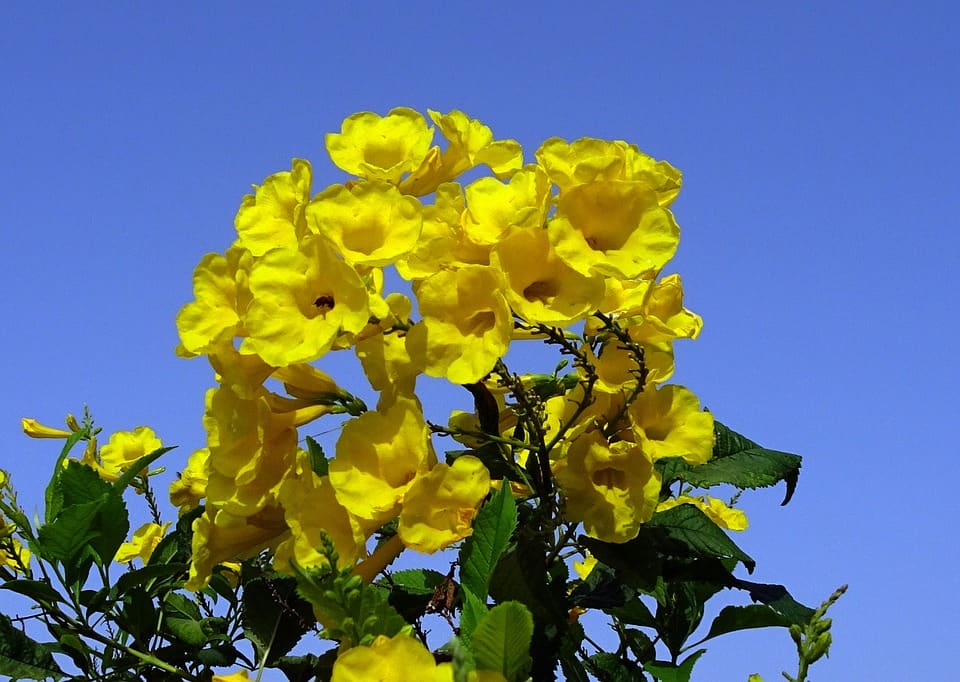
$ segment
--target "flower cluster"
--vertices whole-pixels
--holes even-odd
[[[673,372],[673,340],[698,336],[702,320],[684,307],[681,279],[660,273],[677,249],[680,231],[669,208],[681,186],[680,172],[623,141],[547,139],[527,164],[517,141],[495,139],[488,127],[458,111],[443,114],[398,108],[383,116],[367,112],[352,115],[325,142],[331,160],[351,177],[314,193],[311,163],[295,158],[290,170],[273,174],[243,199],[235,221],[237,239],[224,254],[207,254],[194,271],[194,298],[177,315],[181,356],[207,355],[219,382],[206,398],[207,446],[194,453],[170,497],[184,510],[204,501],[206,510],[196,522],[190,587],[202,588],[217,564],[272,549],[276,569],[323,564],[316,550],[322,532],[334,539],[342,565],[364,560],[368,537],[393,520],[404,547],[435,552],[470,535],[475,511],[498,480],[478,451],[438,461],[430,431],[445,432],[475,447],[497,441],[518,495],[535,495],[556,487],[564,520],[581,523],[589,536],[617,543],[632,539],[661,503],[661,484],[653,462],[671,456],[699,465],[711,457],[713,419],[685,387],[665,384]],[[420,375],[447,379],[494,400],[496,425],[491,430],[481,414],[454,413],[448,430],[428,424],[415,390]],[[558,344],[577,369],[551,393],[524,392],[532,377],[512,377],[503,362],[512,342],[532,340]],[[329,353],[353,348],[379,401],[371,411],[313,363]],[[303,425],[334,413],[349,414],[330,462],[321,462],[298,446]],[[464,182],[461,175],[482,165],[491,173]],[[531,456],[540,460],[540,474],[527,476]],[[284,386],[282,393],[270,389],[269,378]],[[387,281],[408,283],[388,292]],[[438,130],[444,147],[433,144]]]

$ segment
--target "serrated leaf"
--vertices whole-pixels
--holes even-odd
[[[86,435],[86,431],[82,430],[74,433],[66,440],[55,464],[51,478],[45,490],[45,514],[44,519],[47,524],[51,523],[60,512],[63,506],[63,495],[60,485],[64,469],[63,463],[76,443]]]
[[[338,649],[332,649],[319,656],[312,654],[307,654],[303,656],[285,656],[278,659],[273,666],[285,674],[289,682],[307,682],[315,679],[319,682],[328,681],[332,675],[332,669],[337,657]]]
[[[97,500],[64,508],[55,520],[39,529],[38,535],[46,555],[50,558],[66,562],[87,546],[98,533],[95,527],[99,513],[108,496],[101,496]]]
[[[533,634],[533,617],[529,610],[520,602],[506,602],[493,607],[478,624],[471,637],[471,648],[478,670],[491,670],[501,672],[508,682],[520,682],[526,679],[532,662],[530,651]]]
[[[649,608],[638,598],[628,602],[622,606],[610,609],[604,609],[605,613],[609,614],[624,624],[655,628],[656,626],[656,621]]]
[[[421,595],[433,595],[436,589],[446,580],[446,576],[438,571],[430,569],[408,569],[390,573],[390,581],[392,586],[407,593]]]
[[[488,610],[484,600],[466,587],[462,587],[462,604],[460,626],[460,634],[464,641],[469,644],[472,634],[476,627],[487,614]]]
[[[473,533],[463,544],[459,558],[461,567],[460,572],[460,582],[477,595],[487,595],[490,579],[501,556],[509,546],[511,537],[517,525],[517,508],[508,484],[504,483],[479,510],[473,524]]]
[[[52,657],[50,646],[36,642],[14,626],[7,616],[0,614],[0,675],[5,675],[13,679],[45,680],[51,678],[58,680],[65,676]]]
[[[700,649],[689,656],[681,663],[677,665],[663,661],[657,661],[648,663],[644,665],[644,671],[649,673],[659,682],[689,682],[693,667],[696,662],[706,651],[706,649]]]
[[[130,528],[127,508],[121,495],[112,492],[105,495],[97,516],[95,530],[97,531],[95,537],[91,539],[90,544],[97,554],[102,564],[108,564],[112,562],[120,546],[125,540]]]
[[[34,580],[18,579],[16,580],[9,580],[0,585],[0,589],[6,589],[21,594],[30,598],[37,602],[38,604],[64,602],[63,596],[46,581]]]
[[[178,640],[192,647],[201,647],[206,643],[207,637],[199,621],[186,618],[170,617],[165,619],[164,624],[166,631]]]
[[[308,456],[311,468],[314,473],[321,477],[328,474],[329,463],[323,450],[319,443],[311,437],[307,435],[306,441]]]
[[[194,600],[180,593],[172,592],[164,596],[163,607],[163,611],[170,616],[183,618],[191,620],[199,621],[201,617],[199,606]]]
[[[232,666],[238,657],[238,652],[235,647],[229,644],[220,644],[199,651],[196,655],[197,660],[204,665],[211,667],[225,667]]]
[[[731,558],[741,561],[750,573],[755,567],[755,561],[735,544],[730,538],[699,509],[689,504],[682,504],[662,512],[657,512],[642,528],[647,531],[666,533],[666,546],[677,543],[684,546],[690,555],[697,557]]]
[[[787,489],[782,505],[786,505],[791,499],[797,484],[802,458],[797,455],[764,448],[719,422],[715,421],[715,442],[712,460],[703,465],[691,467],[683,479],[702,488],[726,482],[741,488],[754,488],[771,486],[782,480],[786,483]],[[700,484],[689,476],[694,476],[704,481]]]
[[[611,653],[600,652],[590,656],[583,661],[584,665],[588,671],[604,682],[641,682],[645,679],[639,669],[634,666],[632,662],[626,661]]]
[[[732,632],[749,629],[769,627],[789,627],[792,621],[771,607],[763,604],[753,604],[745,606],[725,606],[713,621],[708,633],[698,644],[718,636]]]
[[[149,565],[139,569],[125,573],[116,580],[116,588],[119,593],[124,593],[135,588],[142,588],[149,593],[153,593],[152,586],[156,583],[166,583],[163,579],[178,576],[185,578],[189,569],[189,564],[167,564]]]
[[[241,620],[245,637],[255,645],[261,657],[269,666],[292,649],[315,621],[310,604],[296,594],[296,582],[295,578],[283,577],[271,580],[265,578],[245,583],[242,595],[243,612]]]
[[[62,493],[64,507],[94,501],[111,492],[111,485],[100,477],[94,469],[75,460],[69,460],[61,475],[60,482],[60,489]]]

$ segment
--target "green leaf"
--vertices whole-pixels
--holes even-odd
[[[89,544],[92,539],[98,535],[96,524],[101,509],[108,496],[101,496],[97,500],[64,508],[54,521],[40,528],[38,534],[46,556],[50,558],[66,562]]]
[[[201,647],[207,642],[207,637],[199,621],[187,618],[170,617],[165,619],[164,623],[164,627],[167,632],[179,641],[192,647]]]
[[[297,581],[290,577],[279,577],[272,579],[265,576],[261,579],[249,581],[244,585],[242,596],[243,611],[241,621],[245,637],[253,643],[265,664],[269,666],[292,649],[315,621],[310,604],[296,594]]]
[[[121,495],[112,492],[104,496],[103,503],[98,511],[95,528],[96,536],[90,541],[90,545],[95,550],[103,565],[112,562],[119,548],[124,541],[130,529],[127,508]]]
[[[612,616],[622,623],[632,625],[655,628],[656,626],[656,621],[649,609],[639,598],[637,598],[619,607],[603,610],[608,614]]]
[[[110,493],[112,489],[111,485],[100,477],[94,469],[75,460],[69,460],[61,475],[60,482],[60,488],[63,498],[63,506],[67,507],[77,504],[81,504],[94,501]]]
[[[592,655],[584,660],[584,665],[588,671],[604,682],[641,682],[645,679],[639,669],[631,661],[626,661],[611,653],[600,652]]]
[[[286,675],[288,682],[307,682],[315,679],[321,682],[330,680],[332,673],[332,669],[337,657],[338,649],[332,649],[319,656],[312,654],[307,654],[303,656],[285,656],[278,659],[273,666],[281,671]]]
[[[64,462],[75,444],[88,434],[85,429],[72,434],[65,442],[63,447],[54,466],[53,474],[45,490],[45,523],[50,524],[63,508],[63,493],[60,486],[61,480],[64,470]]]
[[[9,580],[0,585],[0,589],[7,589],[25,596],[29,597],[39,604],[51,604],[65,601],[63,597],[47,581],[18,579],[16,580]]]
[[[409,569],[392,573],[389,580],[390,590],[389,601],[408,622],[412,622],[424,615],[435,595],[446,596],[447,589],[453,589],[454,585],[452,579],[448,581],[447,576],[437,571],[428,569]]]
[[[571,604],[587,609],[607,609],[623,605],[636,594],[635,590],[618,578],[615,572],[607,566],[599,562],[590,573],[585,580],[577,581],[569,596]]]
[[[583,626],[576,622],[571,624],[563,633],[558,651],[560,666],[566,680],[573,682],[590,682],[587,672],[579,657],[580,646],[584,636]]]
[[[718,636],[732,632],[749,629],[768,627],[788,627],[792,624],[790,620],[771,607],[763,604],[754,604],[746,606],[725,606],[713,621],[708,633],[698,644]]]
[[[530,654],[530,649],[533,635],[533,618],[529,610],[520,602],[505,602],[491,609],[475,629],[471,638],[471,648],[478,670],[491,670],[501,672],[508,682],[520,682],[526,679],[532,662]]]
[[[477,626],[489,612],[484,600],[467,587],[461,586],[461,592],[463,604],[461,612],[460,629],[460,635],[463,639],[465,643],[469,644],[473,633]]]
[[[329,464],[325,454],[319,443],[311,437],[307,435],[306,442],[309,461],[312,471],[321,477],[327,475]]]
[[[62,679],[65,675],[55,662],[51,654],[52,647],[36,642],[14,626],[7,616],[0,614],[0,675],[5,675],[13,679],[45,680],[49,678]]]
[[[696,662],[706,651],[706,649],[701,649],[688,656],[679,666],[669,662],[661,661],[651,662],[644,665],[644,671],[650,673],[654,678],[660,682],[689,682],[693,667]]]
[[[741,561],[750,573],[755,569],[755,562],[745,553],[715,524],[699,509],[689,504],[683,504],[655,514],[642,528],[647,531],[665,533],[661,540],[664,546],[680,552],[680,557],[685,554],[700,557],[732,558]]]
[[[164,454],[176,448],[176,446],[161,447],[139,458],[131,465],[124,472],[113,484],[113,490],[119,494],[123,492],[138,475],[154,461]]]
[[[814,614],[814,610],[796,601],[782,585],[755,583],[734,578],[731,582],[731,586],[747,591],[752,599],[768,606],[778,613],[782,615],[792,624],[801,625],[807,623]]]
[[[510,538],[517,525],[517,505],[514,501],[509,485],[504,484],[481,508],[473,522],[473,534],[464,542],[460,552],[460,583],[469,588],[475,595],[486,595],[489,588],[491,577],[501,556],[510,544]]]
[[[177,576],[185,579],[189,568],[189,564],[170,563],[170,564],[148,565],[142,568],[125,573],[116,580],[116,591],[122,594],[136,588],[141,588],[151,594],[155,593],[152,589],[153,585],[162,579]]]
[[[163,612],[169,616],[183,618],[191,620],[199,621],[201,617],[199,606],[194,600],[180,593],[171,592],[165,595],[163,602]]]

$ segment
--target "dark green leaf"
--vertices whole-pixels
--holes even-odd
[[[319,443],[311,437],[307,435],[306,442],[309,461],[312,471],[321,477],[327,475],[329,465],[325,454]]]
[[[705,653],[706,649],[700,649],[689,656],[677,666],[669,662],[659,661],[645,664],[644,670],[649,673],[660,682],[689,682],[693,667],[697,660]]]
[[[187,618],[169,617],[164,620],[164,627],[165,631],[181,642],[191,647],[201,647],[207,642],[207,637],[199,621]]]
[[[815,610],[796,601],[782,585],[755,583],[739,579],[735,579],[731,582],[731,586],[746,590],[754,601],[765,604],[782,615],[792,624],[802,625],[808,622],[813,615]]]
[[[125,573],[116,582],[116,589],[118,593],[125,593],[136,588],[141,588],[149,593],[153,593],[152,586],[156,583],[165,583],[169,581],[160,580],[177,576],[185,579],[190,565],[172,563],[168,564],[148,565],[142,568]]]
[[[65,442],[63,447],[54,466],[53,474],[45,490],[45,523],[50,524],[60,512],[63,506],[63,493],[60,486],[61,478],[64,471],[64,462],[74,445],[86,435],[86,430],[81,430],[72,434]]]
[[[0,589],[5,589],[13,591],[28,597],[40,604],[46,603],[51,604],[65,601],[57,590],[52,587],[47,581],[19,579],[17,580],[9,580],[0,585]]]
[[[607,609],[623,605],[636,594],[635,590],[620,580],[612,569],[599,562],[590,573],[585,580],[576,582],[574,587],[570,594],[570,601],[572,605],[588,609]]]
[[[610,609],[604,609],[604,611],[615,618],[622,623],[632,625],[655,628],[656,626],[656,621],[649,609],[638,597],[622,606]]]
[[[583,661],[585,668],[600,680],[607,682],[642,682],[645,678],[642,673],[632,662],[624,660],[613,654],[601,652],[594,654]]]
[[[393,573],[390,577],[390,604],[394,606],[408,622],[412,622],[424,615],[435,594],[439,591],[444,593],[449,585],[452,589],[453,583],[447,581],[447,577],[438,571],[426,569],[410,569]]]
[[[39,538],[46,554],[49,558],[67,562],[99,534],[96,525],[100,511],[108,496],[101,496],[97,500],[64,508],[54,521],[39,529]]]
[[[125,595],[122,608],[117,617],[118,624],[133,636],[141,646],[146,644],[155,632],[158,624],[157,611],[152,600],[144,591],[134,590]]]
[[[469,645],[473,632],[486,615],[488,611],[485,600],[474,594],[469,588],[461,586],[462,606],[460,624],[460,635],[464,642]]]
[[[94,469],[75,460],[68,460],[67,464],[62,473],[60,481],[60,487],[63,497],[63,506],[67,507],[77,504],[81,504],[94,501],[110,493],[112,489],[110,484],[101,478]]]
[[[126,469],[122,475],[113,484],[114,491],[119,494],[123,492],[130,483],[145,469],[154,461],[177,446],[170,446],[157,449],[139,458]]]
[[[332,649],[319,656],[310,653],[303,656],[285,656],[278,659],[273,667],[280,669],[287,677],[289,682],[307,682],[315,678],[321,682],[327,682],[332,677],[332,669],[337,657],[338,649]]]
[[[683,476],[684,480],[700,487],[708,487],[718,483],[727,482],[741,488],[752,488],[770,486],[782,480],[786,482],[787,489],[783,505],[788,504],[796,487],[801,463],[801,456],[764,448],[715,420],[715,442],[712,461],[698,467],[693,467]],[[732,458],[731,462],[723,461]]]
[[[34,641],[13,625],[7,616],[0,614],[0,675],[5,675],[13,679],[44,680],[50,678],[58,680],[64,677],[63,671],[57,666],[51,654],[52,647]]]
[[[561,668],[566,680],[572,682],[589,682],[589,678],[586,670],[579,657],[579,649],[584,636],[583,627],[578,623],[573,623],[567,628],[562,637],[558,651]]]
[[[651,660],[656,654],[655,642],[645,633],[640,630],[632,628],[623,628],[623,634],[624,640],[638,662],[644,664]]]
[[[731,632],[748,629],[768,627],[789,627],[792,621],[771,607],[763,604],[755,604],[746,606],[725,606],[713,621],[708,633],[701,642]]]
[[[102,564],[108,564],[113,561],[117,551],[126,538],[130,529],[126,505],[121,495],[112,492],[105,495],[97,516],[95,529],[98,533],[91,539],[90,544],[97,554]]]
[[[164,536],[151,555],[147,565],[149,566],[168,563],[189,564],[191,560],[192,545],[192,524],[204,511],[204,506],[199,506],[180,516],[176,524],[174,531]]]
[[[199,651],[196,656],[197,660],[204,665],[211,667],[227,667],[233,665],[239,655],[236,648],[229,644],[219,644]]]
[[[172,617],[176,617],[199,621],[201,617],[199,606],[194,600],[180,593],[171,592],[164,597],[163,606],[164,613]]]
[[[471,637],[471,648],[478,670],[491,670],[501,672],[508,682],[520,682],[526,679],[531,665],[530,648],[533,635],[533,618],[529,610],[518,602],[506,602],[492,608],[478,624]]]
[[[473,533],[464,543],[460,553],[460,576],[461,584],[466,585],[475,595],[487,595],[490,579],[499,559],[509,545],[511,536],[517,524],[517,509],[509,485],[504,484],[479,510],[473,524]]]
[[[242,623],[245,637],[252,642],[268,666],[291,650],[315,621],[310,604],[296,594],[296,579],[288,577],[264,579],[250,581],[245,584],[242,595]]]
[[[656,532],[661,531],[666,533],[667,545],[673,545],[675,550],[684,551],[695,557],[733,558],[742,562],[748,571],[752,572],[756,563],[745,553],[715,524],[701,511],[693,505],[684,504],[655,514],[643,527],[644,530]]]

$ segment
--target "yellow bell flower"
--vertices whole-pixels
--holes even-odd
[[[465,455],[456,459],[452,466],[440,462],[427,474],[416,479],[404,495],[398,528],[398,533],[406,546],[421,552],[433,553],[472,534],[472,522],[478,507],[490,490],[490,477],[486,466],[476,457]]]
[[[251,252],[234,246],[224,254],[207,254],[198,264],[193,275],[193,287],[195,300],[185,305],[177,314],[176,323],[183,349],[192,354],[203,354],[213,352],[222,346],[229,345],[235,335],[243,335],[241,317],[250,301],[247,279],[252,260]]]
[[[655,389],[643,391],[630,406],[628,412],[632,424],[634,439],[654,461],[666,457],[681,457],[690,464],[703,464],[711,458],[714,441],[714,420],[711,413],[701,410],[698,398],[685,387],[677,385],[665,385]]]
[[[665,500],[658,505],[657,511],[664,511],[683,504],[691,504],[699,509],[717,525],[728,530],[739,531],[746,530],[749,524],[746,514],[741,510],[729,507],[722,500],[707,496],[695,496],[681,495],[677,497]]]
[[[309,161],[294,158],[291,171],[280,172],[266,178],[261,186],[254,186],[255,194],[245,196],[235,219],[235,226],[238,236],[238,244],[255,256],[261,256],[270,249],[279,247],[296,248],[298,240],[309,233],[304,213],[311,194],[312,171]]]
[[[336,445],[336,455],[329,465],[329,477],[339,501],[351,514],[375,524],[381,524],[398,515],[404,495],[417,477],[427,473],[437,462],[430,440],[430,433],[417,400],[412,398],[399,397],[393,404],[379,411],[369,411],[345,424]]]
[[[660,478],[654,469],[652,461],[642,447],[623,441],[608,443],[600,431],[590,431],[577,438],[568,449],[565,458],[556,463],[555,476],[565,498],[564,515],[571,520],[582,521],[587,535],[607,542],[624,543],[636,537],[642,524],[652,516],[657,506],[661,484]]]
[[[466,210],[461,219],[461,223],[466,234],[472,242],[482,245],[495,245],[513,228],[542,228],[545,219],[550,197],[550,185],[543,170],[535,165],[530,165],[515,173],[506,184],[493,177],[483,177],[467,185],[464,191],[466,199]]]
[[[395,186],[382,181],[369,181],[346,185],[334,185],[321,192],[307,208],[307,217],[314,230],[329,240],[346,262],[352,265],[384,266],[391,264],[412,250],[419,239],[423,222],[421,204],[416,198],[401,194]]]
[[[210,452],[208,448],[203,448],[195,451],[188,459],[187,465],[176,480],[171,483],[169,490],[169,498],[172,504],[178,507],[181,514],[197,506],[206,495],[206,491],[209,472],[209,462]]]
[[[421,113],[405,107],[397,107],[383,117],[371,112],[361,112],[351,115],[343,121],[340,133],[328,133],[325,139],[327,150],[334,164],[345,171],[363,178],[381,180],[396,184],[404,173],[416,170],[422,163],[427,155],[433,136],[433,128],[429,127]]]
[[[425,374],[436,377],[445,377],[453,383],[464,384],[479,381],[492,370],[497,360],[506,354],[511,338],[514,320],[503,292],[503,276],[493,268],[481,266],[465,266],[455,270],[442,271],[415,284],[414,288],[423,320],[412,328],[407,336],[407,348],[411,355],[425,354]]]
[[[339,258],[321,236],[309,236],[301,240],[299,249],[275,249],[268,252],[254,263],[250,275],[250,288],[253,295],[245,320],[248,336],[241,347],[241,353],[255,352],[268,364],[278,367],[315,360],[331,349],[339,334],[361,332],[369,318],[368,295],[363,282],[355,270]]]
[[[120,431],[111,435],[107,443],[100,449],[99,460],[85,456],[82,461],[96,470],[101,478],[109,482],[114,482],[139,458],[163,447],[162,442],[150,427],[140,426],[131,431]],[[146,468],[142,473],[146,474]]]
[[[144,524],[137,529],[129,542],[122,543],[113,559],[119,563],[130,563],[133,559],[139,558],[145,565],[155,549],[162,539],[171,522],[160,525],[151,522]]]
[[[36,420],[32,418],[22,418],[21,423],[22,429],[26,435],[32,438],[66,439],[73,435],[71,431],[48,426],[41,424]]]
[[[238,671],[227,675],[213,675],[212,682],[249,682],[248,670],[242,669]]]

